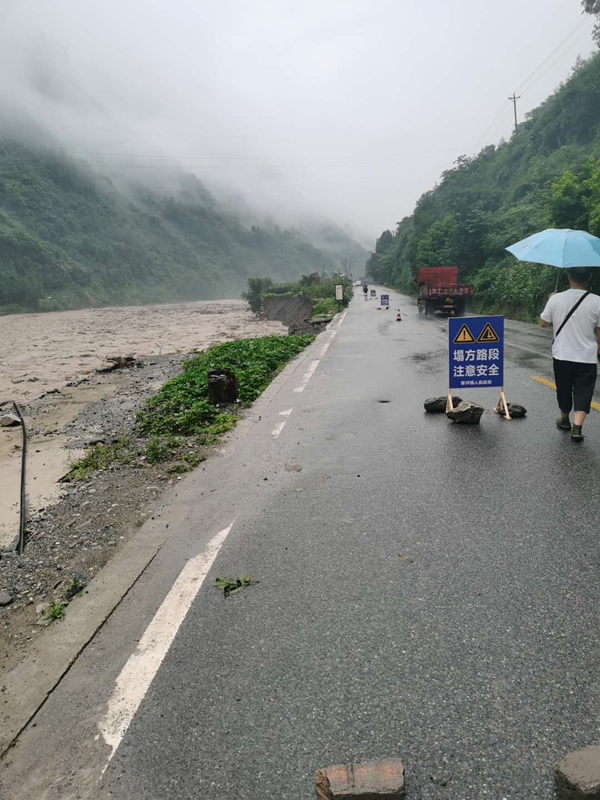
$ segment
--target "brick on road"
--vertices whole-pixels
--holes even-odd
[[[600,800],[600,747],[587,747],[570,753],[561,760],[555,768],[555,779],[559,800]]]
[[[317,770],[316,775],[316,791],[318,800],[378,800],[382,797],[386,800],[405,800],[405,792],[404,769],[402,762],[398,760],[387,760],[378,762],[359,765],[340,765]]]

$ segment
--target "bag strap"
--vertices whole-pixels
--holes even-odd
[[[570,310],[560,326],[554,337],[554,342],[568,321],[577,309],[586,298],[591,292],[587,291]]]

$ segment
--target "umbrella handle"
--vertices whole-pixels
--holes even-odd
[[[555,288],[555,292],[557,292],[561,273],[560,274],[560,269],[557,269],[557,276]]]

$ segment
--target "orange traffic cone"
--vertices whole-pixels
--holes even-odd
[[[397,310],[396,321],[402,321],[400,309]]]

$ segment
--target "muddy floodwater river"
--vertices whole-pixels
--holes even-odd
[[[227,340],[286,332],[279,322],[257,321],[243,300],[220,300],[138,307],[116,307],[36,314],[5,315],[0,317],[0,400],[14,400],[22,402],[52,388],[58,387],[92,370],[109,355],[157,355],[173,352],[187,352]]]
[[[242,338],[286,333],[285,327],[278,322],[257,320],[243,300],[221,300],[139,307],[113,307],[49,313],[0,316],[0,404],[13,400],[22,405],[26,422],[33,416],[32,434],[28,454],[27,491],[30,512],[52,501],[58,495],[59,485],[55,482],[64,474],[76,453],[69,446],[68,428],[82,411],[86,404],[114,396],[117,388],[109,382],[62,391],[60,396],[46,394],[88,376],[95,376],[95,368],[112,356],[155,356],[201,350],[215,343]],[[0,428],[0,546],[10,544],[17,530],[21,431],[15,428]],[[152,389],[158,388],[161,382],[155,380]]]

